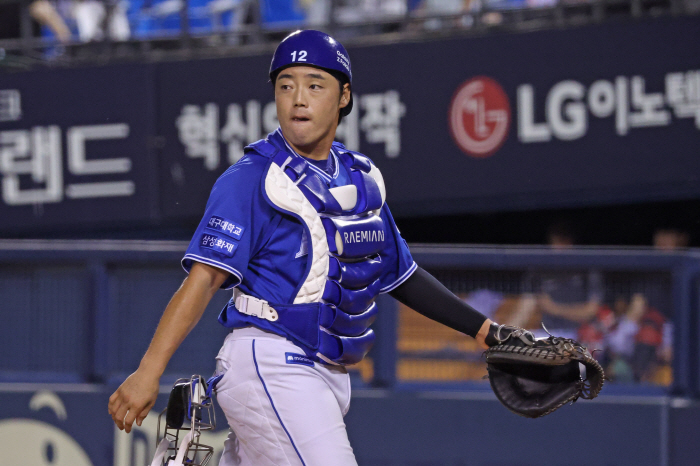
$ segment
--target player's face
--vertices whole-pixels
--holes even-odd
[[[277,114],[283,134],[289,143],[303,155],[321,159],[326,158],[338,124],[339,110],[348,104],[350,97],[349,85],[346,85],[342,94],[339,87],[339,82],[329,73],[314,67],[302,66],[294,66],[281,71],[275,82],[275,95]]]

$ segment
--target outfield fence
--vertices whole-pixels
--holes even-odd
[[[649,249],[583,248],[556,250],[542,247],[511,247],[412,245],[415,262],[432,273],[461,298],[495,321],[528,327],[544,335],[541,323],[546,323],[549,331],[584,340],[611,375],[610,390],[626,393],[698,395],[700,367],[698,363],[698,300],[700,289],[700,255],[696,252],[662,252]],[[0,382],[115,383],[121,380],[137,366],[166,304],[186,275],[179,264],[186,242],[130,241],[64,241],[0,240],[0,315],[5,327],[4,350],[0,356]],[[350,370],[356,387],[461,389],[486,390],[485,365],[474,340],[421,316],[385,295],[378,300],[381,310],[375,326],[379,339],[367,359]],[[215,319],[230,297],[230,291],[217,292],[201,321],[170,362],[166,378],[213,370],[213,360],[227,331]],[[552,305],[572,315],[554,313]]]

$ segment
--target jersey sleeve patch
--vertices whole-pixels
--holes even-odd
[[[211,216],[207,224],[207,228],[218,231],[226,235],[231,237],[236,240],[240,240],[245,229],[244,227],[232,221],[222,217],[218,216]]]
[[[236,243],[231,241],[227,238],[221,238],[215,235],[209,234],[203,234],[200,241],[201,247],[208,248],[223,254],[229,257],[232,257],[237,247]]]

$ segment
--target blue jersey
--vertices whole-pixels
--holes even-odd
[[[205,212],[182,261],[183,268],[189,273],[194,260],[216,267],[231,273],[221,288],[227,289],[238,287],[245,293],[272,303],[293,303],[298,286],[303,281],[309,259],[305,229],[295,217],[280,213],[269,204],[263,193],[263,175],[270,159],[249,151],[245,156],[227,170],[216,182],[211,192]],[[389,292],[406,280],[416,268],[407,245],[396,226],[389,209],[385,203],[380,214],[386,226],[384,249],[380,253],[383,264],[383,271],[380,277],[381,293]],[[307,159],[319,176],[333,187],[349,184],[350,179],[334,147],[327,160],[319,162]],[[293,152],[279,129],[266,137],[268,141],[280,150]],[[262,320],[258,326],[266,328]],[[250,323],[259,324],[252,318]]]

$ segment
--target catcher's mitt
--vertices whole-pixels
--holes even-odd
[[[519,415],[532,418],[540,417],[550,413],[567,403],[576,401],[578,398],[591,399],[597,396],[603,386],[604,374],[602,367],[581,344],[571,339],[552,336],[536,339],[530,331],[512,327],[493,325],[490,335],[496,344],[488,349],[485,353],[490,384],[498,399],[510,410]],[[579,363],[585,366],[585,372],[581,370]]]

